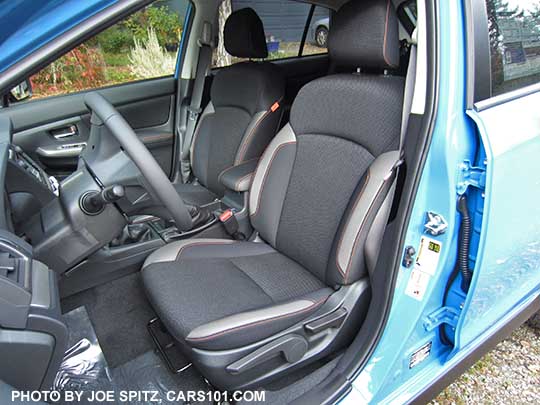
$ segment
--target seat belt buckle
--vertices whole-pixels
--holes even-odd
[[[235,239],[238,240],[244,240],[245,236],[238,231],[239,227],[239,224],[232,209],[227,209],[221,213],[218,217],[219,220],[223,225],[227,233]]]
[[[188,119],[196,122],[199,116],[202,112],[202,108],[196,108],[189,106],[187,107],[188,115]]]

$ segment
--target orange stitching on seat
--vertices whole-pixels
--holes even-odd
[[[221,172],[218,177],[218,181],[220,182],[223,175],[227,172],[240,166],[256,160],[259,160],[260,158],[261,157],[256,157],[251,159],[250,159],[243,162],[237,165],[233,165],[228,167]]]
[[[257,198],[257,207],[255,211],[249,216],[253,217],[257,215],[259,210],[261,197],[267,177],[268,173],[270,170],[272,164],[278,152],[284,147],[291,144],[296,144],[296,141],[290,141],[281,144],[275,149],[269,162],[262,181],[261,183],[261,187]],[[261,159],[254,173],[258,173],[259,167],[263,159]]]
[[[235,190],[238,191],[239,191],[240,183],[246,179],[247,179],[253,176],[253,173],[250,173],[240,178],[235,184]]]
[[[385,21],[385,29],[383,43],[383,57],[386,63],[391,67],[396,67],[396,66],[388,61],[386,54],[387,34],[390,5],[390,0],[388,0]]]
[[[265,118],[268,117],[271,111],[266,111],[264,115],[259,119],[248,135],[248,136],[243,139],[238,158],[234,160],[236,164],[237,164],[242,162],[247,149],[250,142],[250,138],[253,136],[260,125]]]
[[[355,237],[355,239],[348,262],[345,274],[344,275],[344,281],[345,285],[348,282],[349,272],[352,263],[352,259],[356,250],[358,246],[359,239],[358,239],[362,231],[367,219],[369,216],[372,210],[375,205],[375,203],[384,187],[386,180],[384,180],[378,190],[363,219],[359,229]],[[341,269],[338,264],[339,271],[343,271]],[[337,254],[336,257],[337,259]]]
[[[243,161],[244,155],[249,143],[248,141],[250,137],[254,134],[256,129],[259,127],[263,120],[267,117],[272,113],[276,112],[279,108],[279,104],[282,100],[282,98],[281,98],[273,104],[270,108],[261,118],[253,128],[249,135],[245,138],[243,139],[242,144],[241,150],[239,153],[238,159],[235,159],[235,164],[240,163]],[[276,103],[278,106],[278,108],[275,108]],[[279,121],[278,124],[279,126]]]
[[[290,313],[274,317],[240,326],[232,328],[212,334],[207,336],[192,338],[187,337],[186,340],[197,341],[202,341],[209,340],[222,335],[233,331],[250,327],[265,323],[276,320],[276,319],[285,318],[306,312],[310,310],[315,307],[319,306],[328,299],[328,296],[316,302],[310,300],[313,304],[306,308]]]

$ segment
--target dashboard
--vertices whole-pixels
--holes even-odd
[[[10,220],[14,230],[26,220],[30,217],[37,214],[40,210],[59,195],[59,186],[58,182],[54,177],[48,176],[43,169],[16,145],[10,144],[7,147],[7,159],[4,180],[4,189],[8,196],[7,200],[9,216],[7,219],[9,226]]]
[[[9,150],[8,158],[9,156],[9,163],[13,165],[11,170],[14,174],[18,171],[29,175],[32,180],[32,185],[37,179],[37,182],[58,196],[58,190],[59,182],[52,176],[48,176],[41,167],[26,154],[22,150],[19,146],[13,144]]]

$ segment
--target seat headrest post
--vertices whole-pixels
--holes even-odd
[[[334,16],[328,40],[329,53],[332,60],[337,66],[353,68],[360,67],[365,68],[388,69],[396,68],[399,64],[399,44],[398,21],[394,6],[391,0],[351,0],[340,8]]]
[[[263,24],[256,12],[251,8],[243,8],[232,13],[228,18],[225,24],[224,31],[224,44],[225,48],[230,55],[241,58],[258,59],[263,59],[268,56],[268,52]]]

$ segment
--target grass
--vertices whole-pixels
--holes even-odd
[[[129,51],[124,52],[120,53],[112,54],[114,53],[103,53],[104,59],[108,67],[114,67],[116,66],[125,67],[129,65]]]

